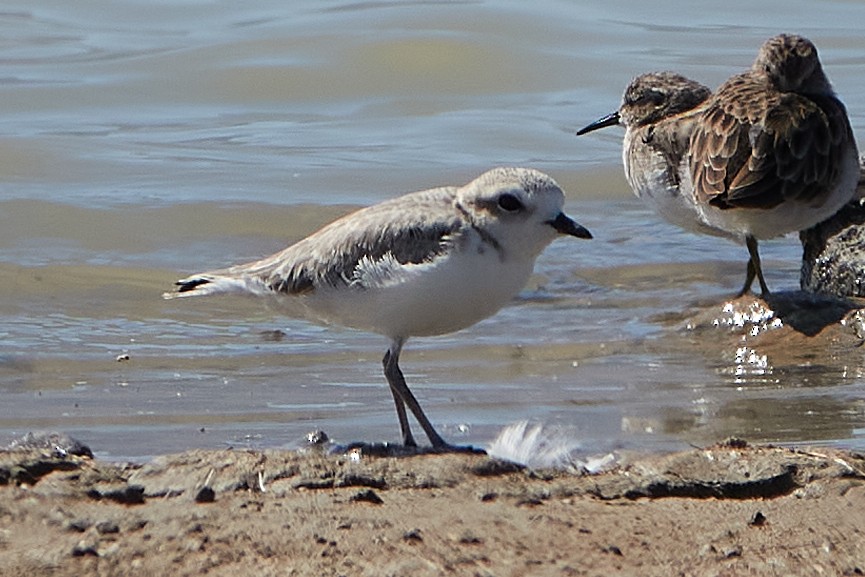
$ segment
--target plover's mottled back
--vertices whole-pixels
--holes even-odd
[[[712,234],[724,234],[704,223],[695,205],[688,163],[688,152],[691,133],[701,110],[700,106],[708,99],[711,93],[704,85],[673,72],[652,72],[638,76],[627,86],[619,109],[583,128],[576,134],[581,135],[607,126],[622,125],[625,129],[622,158],[626,178],[635,194],[647,203],[669,222],[691,231]]]
[[[760,265],[757,241],[805,229],[830,217],[853,197],[859,176],[858,153],[844,105],[838,99],[822,69],[815,46],[802,36],[782,34],[765,41],[750,71],[729,78],[712,96],[693,131],[690,144],[691,174],[697,204],[706,223],[745,241],[750,253],[746,282],[741,292],[747,293],[756,275],[764,294],[769,294]]]
[[[550,177],[533,169],[497,168],[462,187],[446,187],[409,194],[358,211],[336,221],[281,252],[257,262],[196,274],[177,282],[177,291],[163,295],[168,298],[229,293],[242,293],[274,298],[288,313],[316,321],[342,325],[382,334],[392,341],[382,363],[397,407],[404,445],[415,446],[405,410],[408,406],[436,449],[450,448],[437,433],[407,387],[397,362],[403,345],[408,337],[443,334],[465,328],[495,313],[526,284],[538,255],[559,233],[590,239],[590,233],[562,213],[563,192]]]

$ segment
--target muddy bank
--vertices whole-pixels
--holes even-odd
[[[8,450],[0,453],[0,562],[4,575],[408,575],[658,575],[811,574],[860,575],[865,569],[865,456],[835,450],[750,447],[739,441],[666,456],[644,456],[604,473],[589,476],[559,471],[534,471],[479,455],[429,455],[395,458],[247,450],[197,451],[161,457],[145,465],[107,463],[49,448]]]

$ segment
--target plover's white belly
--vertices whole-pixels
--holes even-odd
[[[497,251],[489,249],[482,253],[472,250],[463,251],[425,263],[414,265],[400,265],[393,276],[374,286],[342,286],[338,288],[322,287],[308,295],[287,297],[289,306],[293,307],[295,298],[302,302],[307,317],[329,323],[342,325],[394,337],[425,336],[449,333],[469,326],[495,313],[523,288],[532,272],[533,260],[527,259],[515,262],[502,261]]]

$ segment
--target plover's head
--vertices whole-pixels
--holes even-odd
[[[620,124],[630,128],[655,123],[663,119],[691,110],[706,100],[711,94],[710,88],[674,72],[652,72],[638,76],[632,80],[625,90],[620,108],[615,112],[600,119],[577,132],[580,135],[608,126]]]
[[[476,229],[490,241],[499,245],[503,252],[510,255],[537,256],[557,235],[564,234],[587,239],[592,238],[589,231],[562,213],[564,193],[556,182],[548,175],[532,169],[503,167],[490,170],[460,189],[457,194],[457,202]]]
[[[816,48],[810,40],[801,36],[788,34],[781,34],[766,41],[761,47],[751,69],[764,74],[780,91],[807,94],[824,94],[833,92],[831,86],[823,71]]]

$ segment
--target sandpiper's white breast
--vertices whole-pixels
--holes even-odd
[[[667,151],[647,143],[643,131],[628,129],[623,144],[623,165],[626,178],[635,195],[646,203],[668,222],[691,232],[716,236],[731,236],[726,231],[711,226],[707,223],[695,202],[688,164],[686,158],[677,164],[671,164],[672,155]]]

